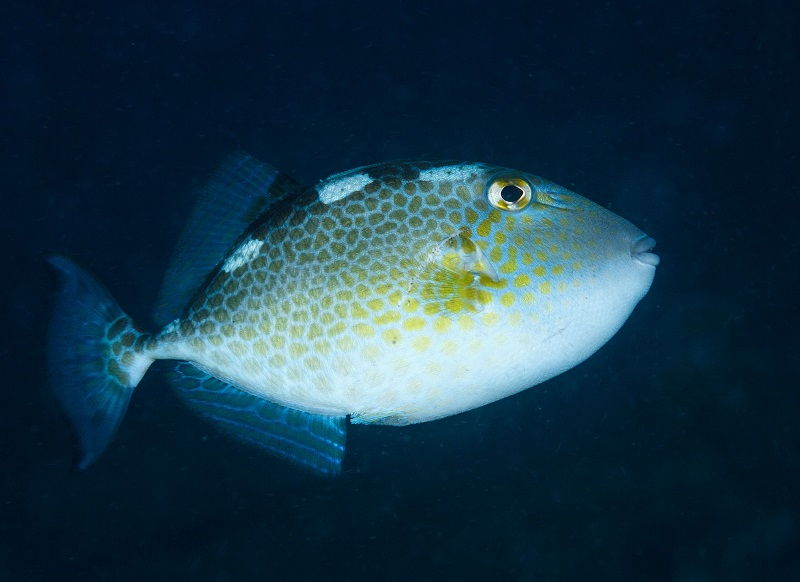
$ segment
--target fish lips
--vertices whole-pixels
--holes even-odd
[[[660,262],[660,258],[657,254],[650,252],[656,246],[656,241],[652,238],[646,235],[641,235],[643,236],[633,242],[630,253],[632,258],[642,264],[656,267]]]

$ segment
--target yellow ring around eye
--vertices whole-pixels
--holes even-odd
[[[516,177],[502,177],[494,180],[490,185],[488,191],[488,200],[493,206],[502,210],[513,211],[517,211],[523,209],[530,203],[532,196],[532,192],[530,184],[523,179]]]

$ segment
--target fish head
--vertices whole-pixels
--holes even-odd
[[[487,285],[494,288],[490,309],[495,310],[509,323],[520,319],[527,324],[528,332],[515,338],[538,355],[534,358],[539,364],[548,361],[546,376],[552,376],[587,358],[618,330],[651,286],[659,259],[652,251],[655,241],[631,223],[589,199],[547,180],[527,172],[483,166],[474,168],[476,177],[468,191],[472,193],[466,214],[470,224],[468,235],[479,250],[485,266],[482,275]]]

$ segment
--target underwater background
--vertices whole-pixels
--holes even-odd
[[[214,6],[180,2],[8,3],[1,9],[3,234],[3,362],[0,580],[497,579],[522,580],[800,580],[800,438],[798,213],[800,209],[798,7],[791,2],[390,2],[228,2]],[[165,382],[163,362],[145,376],[113,444],[95,465],[79,473],[73,433],[47,386],[43,349],[56,280],[45,260],[51,253],[67,254],[98,277],[137,321],[147,326],[170,254],[198,190],[227,154],[245,150],[310,185],[333,172],[391,159],[450,159],[488,162],[537,173],[609,207],[656,238],[661,260],[652,289],[617,335],[587,362],[537,387],[480,409],[435,422],[401,428],[350,426],[343,476],[323,480],[224,436],[182,406]]]

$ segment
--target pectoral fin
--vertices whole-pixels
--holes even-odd
[[[462,231],[431,247],[424,260],[419,275],[420,293],[423,299],[426,312],[453,315],[481,311],[492,299],[490,289],[505,286],[494,266],[482,250],[470,237],[468,232]]]

